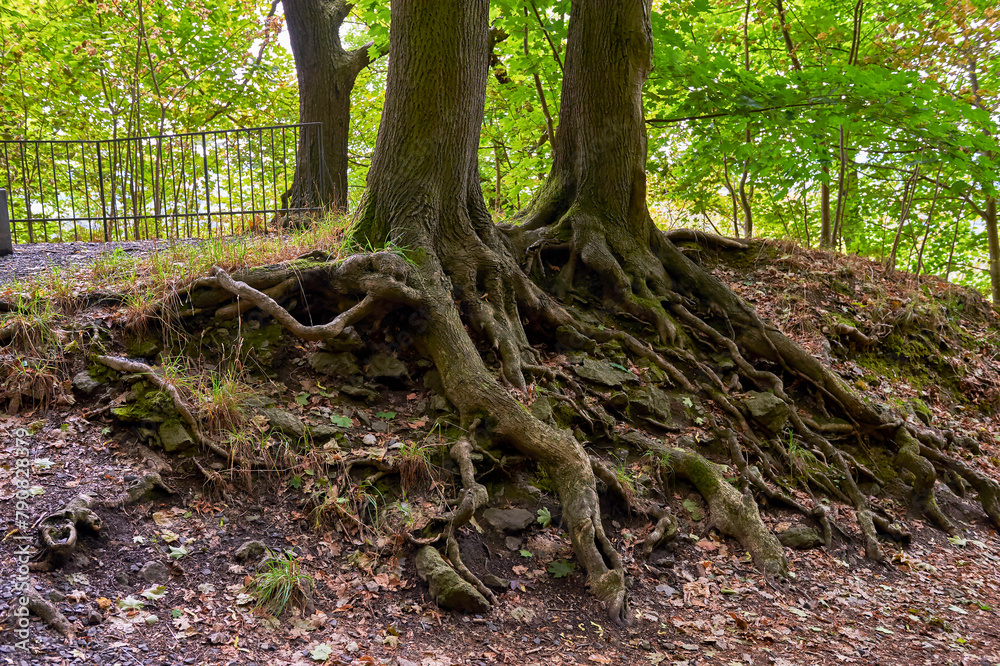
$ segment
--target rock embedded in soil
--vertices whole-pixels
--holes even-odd
[[[195,442],[190,432],[180,420],[172,419],[161,424],[158,429],[159,438],[164,450],[168,453],[176,453],[186,451],[194,446]]]
[[[237,561],[258,560],[268,553],[268,549],[264,543],[258,540],[251,540],[245,542],[235,551],[233,556]]]
[[[91,377],[88,371],[84,370],[74,375],[72,379],[73,387],[86,395],[92,395],[98,391],[103,384],[92,377]]]
[[[817,531],[811,528],[803,526],[794,526],[777,535],[779,542],[784,546],[799,550],[804,550],[818,547],[824,544],[822,537]]]
[[[377,392],[371,389],[364,387],[345,384],[339,388],[339,392],[351,398],[371,403],[377,401],[380,396]]]
[[[661,421],[667,421],[671,415],[671,402],[669,396],[661,390],[652,386],[645,386],[637,389],[631,393],[630,404],[637,409],[638,413],[650,416]]]
[[[628,381],[634,381],[638,378],[631,372],[613,367],[609,362],[586,358],[580,366],[574,366],[575,373],[585,380],[611,387],[617,387]]]
[[[387,378],[396,379],[405,377],[408,373],[405,364],[395,357],[385,354],[377,354],[369,358],[367,376],[378,378]]]
[[[142,579],[150,583],[154,583],[161,584],[165,583],[169,580],[170,574],[168,567],[161,562],[157,561],[148,561],[141,568],[139,574]]]
[[[430,594],[441,608],[471,613],[484,613],[490,609],[489,602],[469,583],[462,579],[456,571],[446,563],[436,549],[430,546],[424,546],[416,555],[416,565],[419,576],[428,583]]]
[[[485,511],[483,515],[485,521],[496,529],[502,532],[518,532],[522,531],[531,525],[535,520],[535,516],[530,512],[521,508],[502,509],[490,508]]]
[[[277,408],[265,408],[260,411],[268,420],[272,429],[284,435],[298,440],[304,437],[306,433],[306,425],[301,419],[290,412]]]
[[[773,433],[778,433],[783,429],[789,417],[790,411],[789,406],[777,396],[769,392],[749,392],[750,397],[744,403],[755,420]]]
[[[348,352],[333,353],[321,351],[310,354],[308,361],[313,370],[321,374],[340,377],[348,377],[361,373],[361,369],[355,356]]]

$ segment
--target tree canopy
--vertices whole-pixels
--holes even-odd
[[[784,237],[891,260],[897,268],[942,276],[984,289],[988,287],[990,203],[996,193],[997,15],[991,3],[980,0],[953,3],[803,2],[657,2],[652,3],[653,61],[643,94],[649,131],[649,201],[655,220],[665,226],[696,226],[727,234]],[[4,138],[92,138],[257,125],[298,120],[294,61],[277,40],[285,20],[282,4],[251,0],[173,4],[50,1],[13,4],[0,13],[0,104],[5,110],[0,125]],[[551,157],[550,138],[557,134],[570,2],[566,0],[498,0],[490,5],[491,69],[480,149],[484,195],[494,214],[508,218],[524,207],[544,178]],[[351,99],[349,202],[358,203],[383,106],[385,63],[361,71]],[[388,45],[388,3],[367,0],[354,6],[342,32],[345,48],[369,47],[375,56]]]

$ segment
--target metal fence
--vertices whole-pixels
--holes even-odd
[[[0,178],[6,178],[13,243],[141,240],[151,238],[198,238],[263,231],[275,216],[319,213],[321,208],[288,208],[282,199],[294,179],[296,151],[300,136],[319,145],[318,159],[323,166],[321,122],[255,128],[94,141],[68,140],[0,141]]]

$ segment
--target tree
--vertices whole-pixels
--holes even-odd
[[[405,318],[393,336],[410,342],[438,368],[446,396],[458,409],[462,425],[450,452],[460,468],[463,491],[442,535],[452,564],[488,600],[493,595],[463,563],[455,533],[489,497],[476,478],[470,450],[481,440],[512,446],[544,468],[562,502],[562,519],[591,589],[617,621],[629,620],[623,563],[602,522],[597,479],[629,507],[657,520],[644,551],[675,532],[669,510],[652,500],[637,499],[607,465],[574,434],[536,417],[528,408],[531,378],[573,405],[585,436],[607,439],[651,456],[663,470],[690,482],[706,499],[716,528],[738,539],[761,569],[779,577],[788,571],[782,547],[760,518],[754,494],[789,506],[816,521],[829,544],[836,523],[820,501],[800,501],[779,477],[780,470],[796,470],[797,460],[760,416],[742,386],[756,390],[789,421],[788,435],[810,451],[819,470],[801,481],[808,493],[827,492],[853,505],[867,557],[883,560],[878,531],[898,541],[908,536],[889,513],[872,506],[855,479],[859,473],[886,480],[857,461],[847,446],[857,438],[912,476],[912,502],[949,534],[957,530],[934,499],[938,473],[954,473],[976,490],[988,515],[1000,527],[1000,485],[944,451],[948,434],[909,424],[895,413],[874,408],[706,270],[683,254],[672,239],[741,246],[741,241],[684,232],[668,235],[653,225],[646,204],[642,87],[650,62],[650,2],[577,0],[571,6],[562,98],[551,173],[524,216],[524,225],[494,226],[481,193],[478,160],[490,44],[487,0],[395,0],[392,7],[386,101],[365,193],[351,231],[354,254],[343,260],[258,270],[236,280],[221,269],[214,270],[217,287],[262,308],[303,339],[334,341],[359,337],[353,327],[384,321],[396,310]],[[613,399],[599,396],[600,409],[588,407],[579,383],[536,361],[546,352],[530,346],[534,339],[558,353],[621,355],[623,362],[655,368],[676,390],[714,403],[717,409],[700,420],[728,453],[733,470],[705,459],[695,445],[671,446],[610,415]],[[329,324],[304,325],[262,291],[290,281],[340,307]],[[499,367],[495,375],[475,342],[486,342]],[[660,341],[651,345],[635,318],[657,331]],[[626,316],[605,315],[594,296]],[[745,493],[726,480],[736,474]],[[713,359],[729,358],[728,370]],[[848,445],[836,439],[849,431]]]
[[[282,0],[294,59],[299,90],[299,123],[322,123],[322,133],[314,131],[300,131],[297,150],[296,171],[292,186],[283,196],[283,206],[298,208],[321,207],[343,212],[347,207],[348,148],[351,93],[358,75],[370,62],[371,43],[348,51],[343,46],[340,34],[342,24],[355,5],[345,0]],[[321,149],[324,160],[319,159]]]

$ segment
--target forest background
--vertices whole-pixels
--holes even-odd
[[[822,0],[666,1],[653,2],[654,62],[644,93],[648,133],[649,207],[661,227],[694,227],[742,237],[775,237],[880,258],[896,269],[940,276],[981,289],[1000,302],[1000,253],[996,218],[1000,44],[996,9],[984,0],[875,2]],[[0,7],[0,139],[102,139],[298,122],[299,91],[281,3],[256,0],[147,0],[143,1],[21,0]],[[570,0],[494,0],[491,5],[493,54],[480,147],[482,190],[497,219],[511,218],[526,205],[547,174],[558,114]],[[344,49],[368,49],[370,56],[351,93],[348,200],[352,210],[363,189],[382,111],[387,67],[389,3],[361,0],[345,20],[341,33]]]

